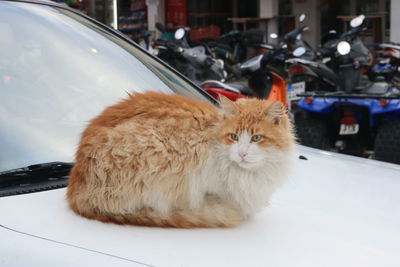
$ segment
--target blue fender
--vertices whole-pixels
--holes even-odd
[[[380,99],[351,98],[313,98],[311,103],[306,103],[306,98],[301,98],[298,103],[298,107],[306,111],[321,114],[326,114],[330,113],[334,111],[333,105],[337,102],[347,102],[352,103],[359,106],[363,106],[369,109],[369,115],[370,127],[373,127],[375,124],[375,115],[382,114],[393,114],[398,115],[398,118],[400,118],[400,99],[387,99],[387,104],[383,106],[380,103]],[[389,116],[389,120],[394,118]]]
[[[306,111],[311,112],[323,114],[327,114],[333,112],[333,105],[337,100],[337,98],[312,98],[313,101],[310,104],[306,102],[306,98],[301,98],[297,104],[300,108]]]

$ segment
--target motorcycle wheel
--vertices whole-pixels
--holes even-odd
[[[375,159],[393,163],[400,163],[400,121],[389,121],[382,124],[378,131],[376,136],[374,145],[375,155]]]
[[[328,132],[328,128],[325,122],[321,119],[315,118],[308,116],[304,116],[304,114],[295,114],[295,128],[297,137],[300,144],[311,147],[326,150],[330,150],[330,144]]]

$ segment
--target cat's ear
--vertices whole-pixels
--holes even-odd
[[[269,117],[275,125],[279,125],[284,117],[286,116],[287,112],[287,110],[283,103],[278,101],[274,101],[266,110],[266,114],[268,118]]]
[[[219,94],[220,106],[221,107],[219,111],[220,115],[222,115],[224,119],[225,118],[229,117],[235,114],[236,114],[237,110],[235,103],[223,95]]]

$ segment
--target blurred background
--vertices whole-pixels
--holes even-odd
[[[286,105],[294,122],[298,139],[301,144],[316,148],[396,163],[400,163],[400,29],[400,15],[400,0],[394,0],[200,0],[58,0],[105,24],[118,30],[185,76],[216,99],[222,94],[232,100],[249,97],[256,97],[273,101],[280,101]]]
[[[363,33],[363,37],[366,42],[400,42],[400,27],[390,27],[390,25],[400,25],[400,17],[395,15],[400,12],[400,1],[392,0],[261,0],[235,0],[231,1],[225,0],[65,0],[59,2],[64,2],[70,6],[77,9],[103,23],[119,29],[138,43],[144,32],[149,31],[155,40],[160,33],[155,29],[155,23],[159,22],[165,25],[168,31],[172,32],[180,27],[190,27],[192,40],[208,38],[217,38],[222,34],[233,29],[244,30],[251,28],[263,28],[269,33],[283,34],[295,28],[297,23],[296,16],[302,13],[307,13],[307,23],[311,30],[304,34],[305,40],[316,49],[323,34],[333,29],[339,32],[345,31],[350,19],[359,14],[366,14],[366,22],[368,29]]]

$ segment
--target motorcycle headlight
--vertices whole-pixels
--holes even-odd
[[[181,40],[185,35],[185,30],[182,28],[178,28],[180,29],[177,29],[174,35],[175,39],[177,40]]]
[[[337,50],[340,55],[346,55],[350,53],[351,49],[351,45],[346,41],[343,41],[339,42],[337,46]]]
[[[292,52],[293,56],[298,57],[302,56],[306,53],[306,49],[303,47],[299,47],[297,48]]]

